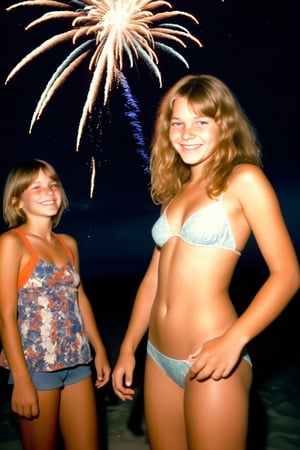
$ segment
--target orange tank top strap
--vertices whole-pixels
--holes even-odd
[[[74,263],[74,257],[72,253],[65,243],[61,236],[57,234],[53,233],[53,234],[60,243],[65,250],[69,257],[72,263]]]
[[[31,256],[24,266],[22,268],[19,273],[18,280],[18,289],[21,289],[24,285],[28,279],[29,279],[35,268],[38,260],[38,256],[31,244],[26,236],[24,232],[17,228],[13,229],[12,230],[12,231],[19,235],[22,240],[27,248],[28,248],[31,254]]]

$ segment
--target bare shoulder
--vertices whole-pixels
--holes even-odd
[[[13,249],[17,248],[22,246],[22,242],[19,236],[11,230],[7,230],[0,235],[0,245],[3,246],[11,247]]]
[[[264,216],[266,223],[272,221],[278,220],[281,214],[279,200],[276,192],[271,183],[261,168],[250,164],[242,164],[235,169],[229,181],[228,190],[237,201],[239,204],[245,216],[253,228],[257,223],[257,217],[261,223]]]
[[[58,233],[57,235],[62,239],[67,246],[72,252],[77,251],[77,243],[76,239],[72,236],[68,234],[62,233]]]
[[[259,167],[252,164],[244,163],[246,164],[241,164],[235,168],[233,172],[232,173],[230,180],[232,183],[237,182],[252,182],[257,179],[257,180],[262,179],[266,179],[266,177],[262,169]]]
[[[270,182],[265,174],[261,168],[252,164],[241,164],[234,170],[231,176],[229,181],[229,185],[230,189],[237,190],[241,194],[246,194],[250,196],[252,192],[253,195],[263,191],[274,192],[273,188]]]
[[[19,236],[11,230],[3,232],[0,236],[0,265],[1,261],[5,261],[5,264],[7,268],[9,260],[17,262],[20,261],[24,252],[25,245]]]

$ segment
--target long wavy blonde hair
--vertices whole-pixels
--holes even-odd
[[[244,163],[249,163],[258,166],[262,166],[260,147],[256,133],[245,113],[234,95],[222,81],[212,75],[187,75],[179,80],[164,96],[158,108],[151,147],[150,165],[151,175],[150,193],[154,203],[166,205],[181,189],[184,183],[190,179],[190,166],[184,163],[171,144],[169,137],[169,129],[174,101],[179,98],[186,98],[193,111],[198,115],[203,115],[214,119],[219,126],[220,134],[220,140],[212,158],[206,164],[204,177],[207,185],[207,194],[211,197],[218,196],[225,189],[229,176],[237,165]]]

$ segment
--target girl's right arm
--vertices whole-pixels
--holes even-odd
[[[24,356],[17,320],[17,294],[18,278],[22,256],[22,247],[19,238],[13,233],[9,231],[4,233],[0,237],[0,325],[2,346],[12,374],[14,385],[12,395],[12,410],[17,414],[28,419],[35,417],[38,413],[38,407],[37,394],[32,382]]]
[[[123,400],[132,400],[134,391],[131,387],[133,376],[133,372],[135,365],[135,359],[134,354],[141,340],[145,334],[148,328],[152,306],[155,297],[157,286],[158,267],[160,251],[156,248],[154,252],[150,263],[137,292],[126,333],[122,342],[118,358],[112,374],[112,382],[114,391],[119,398]]]

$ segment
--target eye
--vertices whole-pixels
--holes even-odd
[[[196,123],[197,126],[204,126],[208,124],[208,121],[207,120],[202,118],[203,119],[199,119]]]
[[[181,126],[182,124],[183,123],[177,120],[175,120],[170,122],[170,126],[173,127],[177,128]]]
[[[31,188],[32,190],[36,190],[40,189],[40,185],[32,185]]]
[[[57,182],[52,182],[50,185],[51,188],[53,189],[57,189],[59,186]]]

